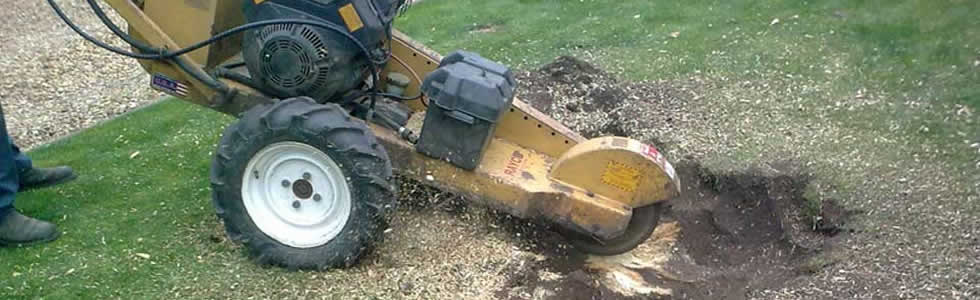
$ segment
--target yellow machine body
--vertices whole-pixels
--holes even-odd
[[[369,125],[386,149],[397,172],[440,188],[458,193],[471,199],[525,218],[543,217],[564,227],[602,240],[615,238],[623,233],[631,219],[633,208],[660,203],[680,193],[680,183],[670,163],[652,146],[624,137],[602,137],[589,140],[516,98],[503,117],[480,165],[474,170],[464,170],[445,161],[429,157],[415,151],[415,146],[399,137],[397,133],[384,127]],[[128,22],[130,34],[154,46],[169,49],[181,48],[243,23],[240,0],[192,0],[184,1],[156,0],[105,0]],[[234,92],[222,93],[211,88],[167,62],[145,60],[140,62],[150,74],[162,74],[187,86],[187,93],[181,99],[236,116],[256,104],[277,100],[236,82],[221,79]],[[395,30],[391,46],[393,57],[382,73],[395,72],[411,75],[412,80],[404,94],[418,94],[423,78],[438,67],[442,56]],[[194,71],[204,72],[215,66],[240,59],[240,37],[234,37],[181,56]],[[424,112],[426,97],[406,103],[418,112]],[[418,132],[422,122],[414,120],[408,125]],[[416,113],[419,118],[426,114]]]

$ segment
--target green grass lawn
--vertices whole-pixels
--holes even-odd
[[[625,79],[683,81],[698,77],[705,81],[703,101],[691,104],[703,112],[717,114],[719,125],[747,118],[756,120],[743,133],[728,125],[719,129],[745,140],[746,146],[727,149],[711,149],[712,140],[694,133],[679,138],[704,139],[696,148],[674,148],[675,157],[695,150],[710,155],[704,158],[708,166],[727,167],[768,159],[768,153],[784,153],[813,167],[830,187],[823,186],[850,206],[866,208],[876,205],[852,194],[862,187],[860,178],[890,172],[913,156],[924,164],[938,164],[948,170],[941,196],[970,198],[976,195],[978,152],[969,145],[980,141],[978,118],[980,103],[980,6],[969,0],[957,1],[663,1],[429,0],[412,7],[397,23],[398,28],[440,52],[466,48],[521,69],[532,69],[562,54],[586,57]],[[41,165],[68,164],[77,169],[80,179],[66,186],[18,195],[17,207],[26,214],[56,222],[65,233],[56,243],[23,249],[0,249],[0,293],[6,298],[66,299],[224,297],[298,295],[281,287],[289,281],[310,282],[310,274],[257,267],[247,261],[244,251],[223,240],[223,231],[213,214],[207,178],[212,149],[230,118],[184,102],[168,100],[32,151],[31,156]],[[822,124],[833,130],[814,136],[840,140],[790,146],[799,140],[767,135],[784,129],[798,135]],[[980,214],[976,201],[938,200],[968,213]],[[341,271],[331,271],[321,276],[335,279],[332,285],[357,284],[344,281]],[[758,120],[766,111],[776,115],[770,123]]]
[[[889,131],[899,124],[900,135],[917,137],[921,142],[943,145],[963,142],[959,132],[977,135],[976,123],[948,122],[949,112],[964,108],[976,112],[980,107],[980,17],[980,5],[966,1],[619,1],[614,4],[604,1],[434,1],[414,7],[410,14],[401,20],[399,28],[438,51],[470,49],[520,68],[532,68],[548,62],[557,55],[595,56],[597,62],[631,80],[682,79],[692,76],[708,76],[719,85],[758,81],[792,90],[792,96],[806,98],[794,103],[814,107],[852,100],[862,89],[877,100],[850,110],[828,111],[826,117],[850,127],[874,131]],[[799,119],[814,119],[815,115],[791,105],[767,107]],[[968,162],[976,156],[958,150],[954,159],[974,169]],[[705,90],[707,97],[721,98],[722,89]],[[488,25],[494,28],[493,33],[478,33],[473,30]],[[922,126],[930,127],[929,132],[922,133]]]
[[[229,118],[186,104],[171,100],[119,118],[67,140],[41,147],[30,154],[39,165],[67,164],[74,167],[80,175],[78,180],[57,189],[42,190],[18,195],[16,205],[23,213],[56,222],[65,234],[55,243],[28,249],[2,249],[3,287],[5,296],[43,297],[52,299],[124,297],[143,298],[166,292],[178,282],[190,280],[186,276],[223,268],[220,262],[198,263],[198,249],[209,246],[206,224],[214,222],[207,181],[209,152]]]

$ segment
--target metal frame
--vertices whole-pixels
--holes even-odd
[[[383,143],[399,173],[457,193],[524,218],[543,217],[567,228],[603,240],[615,238],[624,232],[632,215],[632,208],[648,205],[667,200],[680,192],[680,184],[671,166],[653,147],[622,137],[606,137],[589,140],[516,98],[514,103],[500,122],[483,160],[476,170],[470,171],[458,168],[445,161],[429,157],[415,151],[414,145],[400,138],[397,133],[379,126],[370,125],[376,135]],[[130,0],[105,0],[128,22],[131,34],[154,46],[176,49],[240,24],[243,18],[239,9],[231,8],[240,5],[240,0],[186,1],[187,5],[174,5],[171,1],[145,0],[138,4]],[[256,104],[274,100],[241,84],[226,80],[220,80],[229,87],[229,92],[216,91],[168,63],[159,61],[140,61],[147,72],[163,74],[191,87],[184,100],[236,116]],[[396,30],[392,44],[393,59],[383,71],[415,74],[419,79],[435,69],[443,57]],[[183,55],[193,72],[205,72],[216,65],[237,59],[239,46],[233,41],[220,43]],[[424,97],[409,103],[419,117],[424,115]],[[419,92],[420,80],[412,80],[405,93],[412,96]],[[415,119],[410,126],[418,133],[421,122]],[[199,28],[212,28],[205,32]]]

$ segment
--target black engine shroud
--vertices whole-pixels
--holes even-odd
[[[390,36],[391,23],[405,0],[268,0],[264,1],[244,0],[244,10],[247,21],[252,22],[280,19],[300,19],[335,24],[334,28],[343,29],[348,35],[317,26],[290,24],[271,25],[246,32],[243,41],[243,56],[251,77],[256,83],[277,94],[270,96],[283,98],[301,96],[309,96],[321,102],[335,101],[346,92],[358,87],[369,73],[373,57],[379,60],[385,56],[384,44]],[[351,39],[356,39],[371,52],[370,57]]]

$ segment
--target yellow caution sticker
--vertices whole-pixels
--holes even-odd
[[[265,2],[265,0],[254,0],[254,3],[257,4],[262,4],[260,3]]]
[[[339,13],[344,21],[349,31],[353,32],[363,27],[363,23],[359,15],[356,11],[352,4],[347,4],[339,9]]]
[[[642,175],[638,169],[623,163],[614,161],[610,161],[607,165],[601,179],[603,183],[613,186],[627,192],[632,192],[636,191]]]

